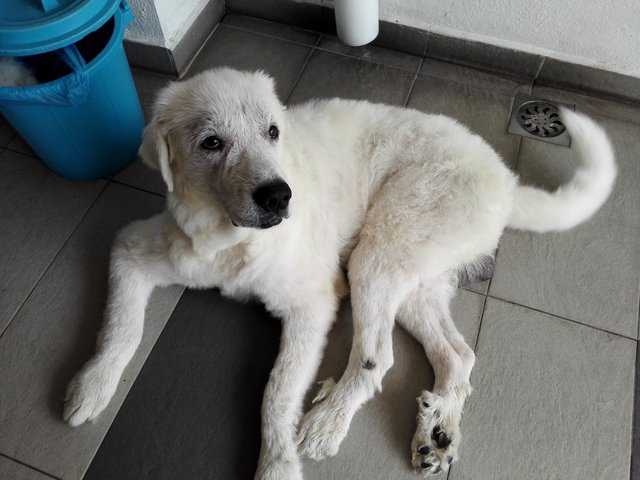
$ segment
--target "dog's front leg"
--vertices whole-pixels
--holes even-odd
[[[328,331],[335,317],[335,300],[328,300],[326,304],[314,309],[293,311],[288,314],[284,313],[280,350],[264,394],[262,410],[262,444],[256,480],[302,480],[302,474],[295,441],[296,425],[300,417],[303,397],[319,366]]]
[[[105,312],[105,322],[98,337],[96,353],[75,376],[68,385],[63,414],[64,420],[73,426],[95,419],[105,408],[114,394],[125,368],[133,356],[142,338],[145,309],[152,290],[156,285],[167,284],[167,259],[156,246],[162,239],[157,227],[161,220],[157,218],[135,223],[121,231],[113,248],[111,256],[108,300]]]

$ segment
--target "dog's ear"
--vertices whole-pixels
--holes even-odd
[[[275,82],[273,78],[263,70],[257,70],[252,73],[260,84],[261,83],[266,90],[275,95]]]
[[[163,133],[156,121],[154,121],[144,129],[142,143],[139,149],[139,153],[144,163],[153,168],[160,170],[169,192],[173,192],[173,176],[171,168],[172,157],[167,135]]]
[[[154,102],[152,119],[149,125],[144,129],[142,143],[139,149],[139,154],[144,162],[151,167],[160,171],[170,193],[173,191],[173,177],[171,164],[174,160],[172,156],[175,152],[172,152],[169,140],[169,118],[171,117],[170,106],[177,91],[177,85],[172,82],[161,89]]]

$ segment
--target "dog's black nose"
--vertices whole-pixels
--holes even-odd
[[[292,193],[290,188],[287,183],[281,180],[262,185],[253,194],[254,201],[261,207],[267,211],[275,214],[279,216],[283,216],[288,206]]]

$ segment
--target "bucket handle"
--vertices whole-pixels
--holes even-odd
[[[86,63],[75,45],[70,45],[56,51],[57,55],[72,69],[71,73],[63,77],[47,83],[21,87],[0,87],[0,103],[7,103],[29,105],[79,105],[85,103],[89,96],[90,82]]]
[[[55,9],[60,7],[58,0],[41,0],[41,4],[44,12],[47,13]]]

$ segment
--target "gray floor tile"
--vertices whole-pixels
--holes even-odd
[[[173,288],[155,291],[147,311],[147,322],[142,346],[124,375],[115,397],[97,421],[74,429],[61,422],[62,402],[67,383],[94,351],[96,335],[101,324],[106,295],[109,253],[115,232],[132,219],[147,217],[163,208],[163,198],[119,185],[112,184],[107,187],[41,280],[21,310],[0,339],[0,432],[0,452],[65,480],[81,479],[126,394],[180,296],[183,289]]]
[[[226,26],[230,26],[294,42],[306,44],[311,46],[315,45],[319,37],[317,33],[281,24],[242,15],[230,14],[225,17],[223,22]]]
[[[38,156],[31,148],[23,139],[19,134],[16,134],[7,145],[6,148],[29,156],[38,157]]]
[[[423,390],[432,387],[434,377],[422,347],[401,328],[396,328],[394,335],[394,365],[383,381],[383,391],[361,409],[356,415],[337,456],[320,462],[305,461],[305,480],[333,480],[353,478],[412,480],[417,478],[410,465],[410,445],[416,427],[415,418],[417,411],[416,397]],[[352,320],[349,308],[344,308],[330,335],[324,359],[317,380],[332,376],[337,380],[346,366],[352,339]],[[452,305],[452,311],[456,324],[469,343],[473,346],[485,297],[461,290]],[[309,394],[309,400],[318,392],[315,386]]]
[[[160,89],[161,89],[169,83],[178,79],[167,75],[163,75],[136,68],[132,68],[132,74],[138,94],[145,118],[148,122],[151,118],[153,104]]]
[[[50,480],[54,477],[47,475],[0,455],[0,480]]]
[[[491,295],[627,336],[636,338],[637,330],[640,271],[640,250],[637,245],[640,234],[640,188],[640,165],[637,160],[640,149],[640,125],[595,115],[595,119],[607,130],[616,151],[619,168],[618,180],[611,198],[591,220],[570,231],[540,235],[526,232],[506,231],[500,244],[495,275],[490,288]],[[552,189],[569,179],[575,167],[569,149],[534,140],[523,139],[518,167],[522,182]],[[580,102],[575,102],[580,111]]]
[[[318,48],[362,59],[373,63],[377,63],[397,68],[411,72],[415,72],[419,69],[422,62],[422,57],[394,51],[370,45],[355,47],[349,46],[343,43],[337,37],[323,36],[318,44]]]
[[[0,155],[0,215],[4,231],[0,238],[0,262],[3,272],[3,285],[0,291],[0,335],[49,265],[104,186],[104,181],[90,182],[77,182],[63,179],[52,173],[37,159],[5,149]]]
[[[262,69],[272,76],[276,81],[276,90],[281,100],[285,101],[295,82],[311,50],[311,47],[304,46],[230,27],[222,24],[217,29],[194,60],[187,73],[188,77],[212,67],[227,66],[244,70],[253,70]]]
[[[289,104],[299,103],[314,98],[338,97],[363,100],[398,105],[403,105],[412,85],[414,74],[398,69],[368,62],[358,59],[335,54],[315,49],[296,86],[290,99]]]
[[[254,478],[260,447],[260,413],[263,393],[278,351],[280,336],[280,322],[269,315],[262,305],[253,302],[241,303],[221,296],[219,292],[211,290],[188,290],[182,297],[145,363],[85,476],[83,480],[178,480],[182,479],[247,480]]]
[[[631,461],[631,473],[630,480],[636,480],[640,478],[640,341],[636,349],[635,382],[634,411],[633,430],[633,449]]]
[[[0,147],[6,146],[9,142],[15,135],[16,133],[12,126],[0,115]]]
[[[166,195],[166,187],[161,175],[158,171],[144,165],[140,159],[139,159],[112,177],[115,181],[138,188],[163,195]],[[131,69],[145,117],[149,122],[152,115],[152,107],[159,90],[175,79],[170,76],[161,75],[139,69]]]
[[[478,71],[471,68],[448,64],[426,59],[410,96],[408,106],[427,112],[448,115],[458,120],[490,143],[503,158],[506,164],[512,167],[515,165],[520,137],[507,134],[507,127],[515,93],[528,91],[529,85]]]
[[[159,171],[152,168],[143,163],[139,157],[136,161],[112,177],[114,181],[138,188],[161,195],[166,195],[166,185]]]
[[[471,284],[464,287],[464,289],[473,292],[479,293],[485,295],[487,294],[489,286],[489,280],[487,280],[482,282],[478,283]]]
[[[460,462],[452,467],[450,480],[479,480],[508,479],[528,480],[551,479],[573,480],[596,479],[627,479],[629,474],[635,342],[493,299],[488,299],[478,342],[476,366],[472,378],[475,391],[467,403],[462,424],[463,437]]]

